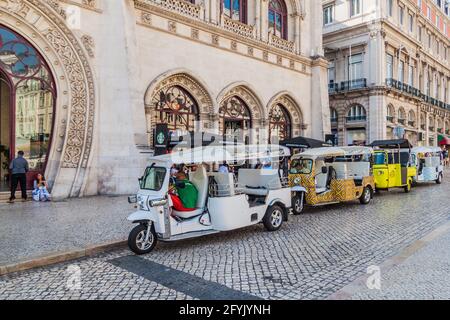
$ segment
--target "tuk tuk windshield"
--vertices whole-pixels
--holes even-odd
[[[296,160],[292,160],[290,171],[291,174],[310,174],[312,171],[313,161],[310,159],[294,159]]]
[[[145,172],[143,177],[140,180],[140,188],[143,190],[159,191],[162,187],[165,179],[166,173],[166,168],[162,167],[158,167],[152,166],[147,168]]]
[[[374,155],[374,165],[382,165],[386,164],[385,153],[383,152],[376,152]]]

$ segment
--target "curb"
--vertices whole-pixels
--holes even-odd
[[[398,254],[388,259],[379,265],[384,272],[388,271],[396,266],[401,265],[406,260],[429,244],[429,243],[450,231],[450,222],[447,222],[437,228],[418,240],[412,243],[405,248]],[[362,290],[367,290],[366,282],[367,282],[368,275],[363,275],[326,298],[326,300],[350,300],[354,294]]]
[[[112,242],[89,246],[83,249],[67,251],[58,253],[53,253],[33,258],[12,264],[8,265],[0,265],[0,276],[2,276],[13,273],[56,264],[86,257],[90,257],[98,254],[116,249],[121,248],[127,245],[127,241],[114,241]]]

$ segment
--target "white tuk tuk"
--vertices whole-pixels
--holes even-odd
[[[441,149],[437,147],[428,147],[416,147],[412,149],[412,160],[416,165],[417,169],[417,173],[414,179],[414,183],[430,182],[436,182],[437,184],[441,184],[443,179],[443,173],[444,169],[443,164],[441,158]]]
[[[227,146],[196,148],[171,154],[151,158],[143,176],[140,180],[140,190],[136,196],[129,197],[129,203],[137,203],[138,210],[128,217],[129,221],[138,224],[129,234],[128,244],[131,250],[137,254],[145,254],[152,251],[158,240],[165,241],[173,241],[201,236],[245,227],[262,222],[268,231],[277,231],[287,219],[291,209],[291,190],[276,169],[239,169],[237,178],[231,173],[207,172],[207,166],[214,164],[221,164],[225,161],[232,163],[239,161],[248,163],[254,161],[272,159],[275,163],[290,155],[289,149],[277,145],[253,146],[243,146]],[[171,183],[170,171],[174,164],[196,165],[197,169],[189,175],[189,179],[198,191],[197,208],[191,212],[178,212],[174,210],[169,191]]]

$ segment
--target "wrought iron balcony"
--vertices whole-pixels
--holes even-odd
[[[423,93],[418,89],[414,87],[397,80],[391,78],[387,78],[386,81],[386,86],[389,87],[394,88],[401,91],[412,95],[421,99],[425,102],[444,109],[450,110],[450,105],[444,102],[432,97],[427,94]]]
[[[338,83],[330,82],[328,85],[328,89],[329,93],[334,93],[339,91],[339,85]]]
[[[411,127],[414,127],[415,125],[415,121],[408,121],[408,125]]]
[[[390,87],[397,89],[401,91],[412,95],[417,97],[421,97],[421,93],[420,90],[410,85],[397,80],[391,78],[387,78],[386,80],[386,84],[389,88]]]
[[[434,131],[435,129],[435,127],[431,126],[429,126],[429,131]]]
[[[386,117],[387,121],[392,123],[394,121],[394,117],[392,116],[388,116]]]
[[[359,89],[367,88],[367,79],[365,78],[359,78],[361,79],[357,79],[341,82],[341,86],[340,89],[341,91],[345,91]]]
[[[407,124],[406,123],[406,119],[398,119],[398,123],[399,123],[403,125]]]

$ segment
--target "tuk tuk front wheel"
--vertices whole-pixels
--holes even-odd
[[[147,238],[147,233],[149,229],[147,225],[141,224],[137,226],[130,232],[128,240],[128,245],[131,251],[138,255],[141,255],[149,253],[153,250],[157,243],[157,236],[153,224],[152,224],[150,228],[150,232]]]
[[[436,182],[437,184],[441,184],[442,183],[443,175],[441,174],[439,174],[437,179]]]
[[[272,205],[274,206],[269,207],[263,219],[263,223],[267,231],[276,231],[280,229],[283,223],[284,211],[284,209],[277,205]]]
[[[407,184],[404,188],[405,193],[409,193],[411,190],[411,185],[412,187],[411,180],[408,180]]]
[[[304,209],[304,193],[297,193],[292,199],[292,205],[293,213],[294,215],[298,215],[302,213]]]

